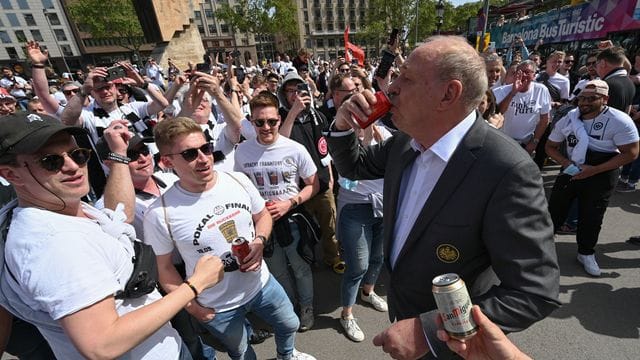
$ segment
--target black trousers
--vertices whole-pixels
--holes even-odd
[[[570,181],[571,176],[564,174],[558,175],[552,190],[549,202],[549,209],[555,232],[564,222],[574,199],[577,198],[579,206],[578,213],[578,224],[576,237],[579,254],[588,255],[594,254],[594,249],[597,242],[605,212],[619,175],[619,168],[595,175],[586,179]]]

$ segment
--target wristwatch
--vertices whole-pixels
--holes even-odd
[[[292,208],[294,208],[298,206],[299,205],[298,201],[294,198],[290,198],[289,201],[291,202]]]
[[[256,239],[260,239],[262,242],[262,243],[266,245],[266,244],[268,240],[266,237],[267,236],[261,235],[256,235],[255,237]]]

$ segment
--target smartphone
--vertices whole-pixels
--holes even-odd
[[[206,63],[200,63],[196,64],[196,71],[205,73],[209,74],[211,71],[211,66],[210,64],[205,62]]]
[[[357,58],[353,58],[351,61],[351,64],[356,65],[360,64],[359,63]]]
[[[105,81],[113,81],[113,80],[126,77],[126,71],[124,67],[122,66],[114,66],[107,69],[107,76],[105,77]]]
[[[244,69],[241,67],[236,67],[235,70],[236,80],[237,78],[238,83],[241,83],[240,84],[244,82],[246,75]]]
[[[395,60],[395,54],[387,50],[383,50],[382,53],[382,58],[376,70],[375,76],[377,77],[384,78],[386,77],[392,65]]]
[[[297,89],[298,95],[303,96],[310,96],[310,90],[308,84],[305,82],[297,84]]]
[[[399,29],[395,28],[391,31],[389,38],[387,42],[387,44],[391,47],[395,45],[397,41],[399,32]]]

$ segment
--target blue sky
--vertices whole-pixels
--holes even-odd
[[[471,0],[450,0],[450,1],[453,5],[458,6],[466,3],[473,2],[475,1]]]

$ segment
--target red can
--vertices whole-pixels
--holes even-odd
[[[362,129],[367,127],[382,117],[389,112],[392,106],[386,94],[381,91],[379,91],[374,94],[376,99],[376,103],[372,107],[372,112],[364,122],[359,117],[353,116]]]
[[[239,237],[232,241],[232,253],[236,258],[239,264],[243,264],[244,260],[251,250],[249,246],[249,242],[243,237]]]
[[[265,201],[265,205],[268,207],[274,204],[276,202],[273,200],[269,200],[271,199]]]

